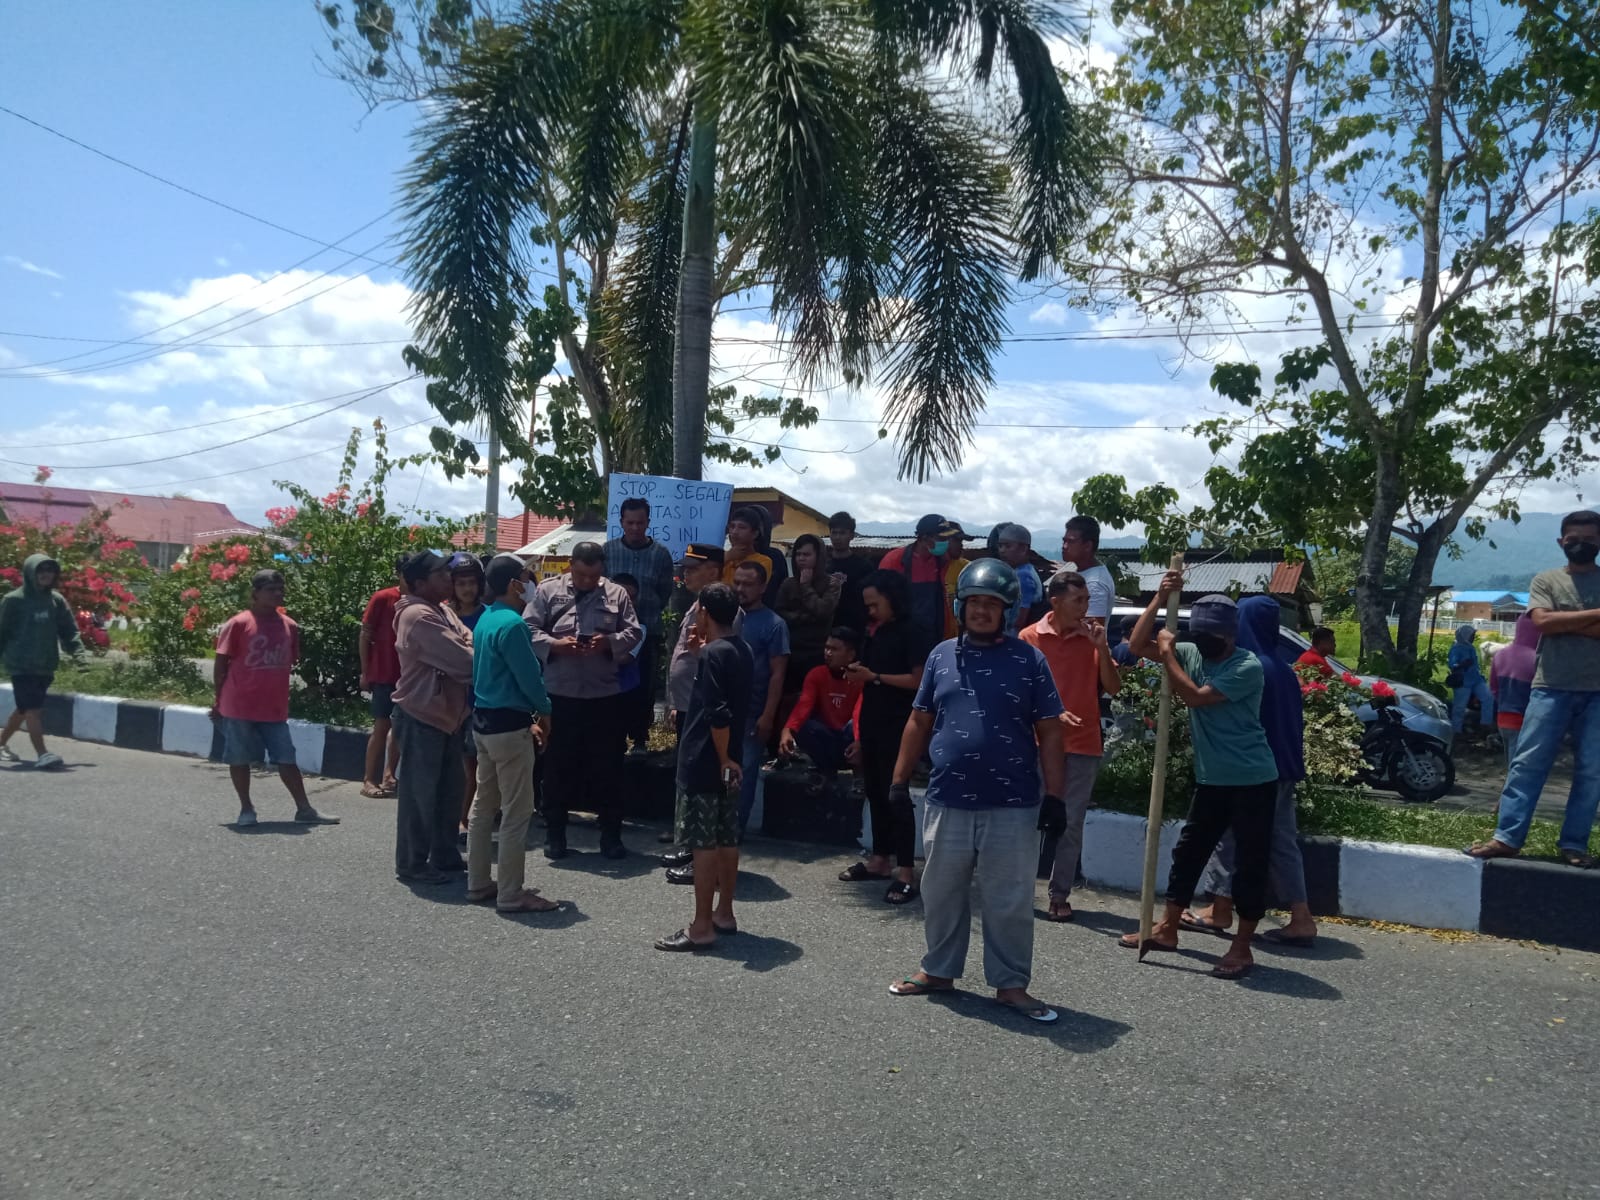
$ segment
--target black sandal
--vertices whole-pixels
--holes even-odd
[[[886,880],[892,878],[891,873],[874,873],[869,871],[864,862],[858,862],[839,874],[838,879],[842,882],[862,882]]]
[[[909,903],[916,899],[919,894],[917,887],[913,883],[896,880],[887,890],[884,897],[886,902],[892,905],[901,905]]]

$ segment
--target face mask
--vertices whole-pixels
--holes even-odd
[[[1226,647],[1226,640],[1219,635],[1204,633],[1194,634],[1193,641],[1203,658],[1214,659],[1221,657]]]
[[[942,540],[934,543],[931,553],[936,557],[942,557],[948,552],[948,541]]]
[[[1564,543],[1562,548],[1568,560],[1575,565],[1592,565],[1600,554],[1600,546],[1586,542],[1576,542],[1574,543]]]

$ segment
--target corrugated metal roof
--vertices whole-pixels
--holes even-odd
[[[0,507],[10,520],[36,526],[79,523],[94,506],[109,510],[111,528],[121,537],[140,542],[193,546],[240,533],[256,533],[260,530],[238,519],[224,503],[16,483],[0,483]]]
[[[1290,562],[1279,563],[1270,580],[1268,590],[1273,594],[1292,595],[1299,589],[1305,566],[1304,561],[1290,563]]]
[[[1487,603],[1492,604],[1513,603],[1525,606],[1529,603],[1529,593],[1491,590],[1460,590],[1450,592],[1450,600],[1456,603]]]
[[[1245,593],[1268,594],[1277,591],[1272,585],[1279,569],[1290,564],[1268,562],[1256,563],[1202,562],[1185,566],[1184,596],[1225,593],[1237,587]],[[1128,569],[1137,573],[1140,592],[1155,592],[1167,568],[1165,564],[1140,562],[1126,565]],[[1292,593],[1296,588],[1290,587],[1285,592]]]

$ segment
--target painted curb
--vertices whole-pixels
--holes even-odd
[[[1315,837],[1300,839],[1312,912],[1470,931],[1600,952],[1600,871],[1586,872],[1552,863],[1512,860],[1485,863],[1446,849]],[[222,733],[204,708],[70,693],[48,695],[44,716],[46,735],[109,744],[122,748],[220,760]],[[842,847],[869,840],[870,827],[847,788],[823,801],[815,787],[773,777],[763,832],[778,839]],[[1093,808],[1086,816],[1082,866],[1086,879],[1096,886],[1135,892],[1141,888],[1145,818]],[[361,780],[369,731],[294,720],[289,725],[301,767],[311,773],[353,782]],[[652,759],[625,760],[626,812],[631,819],[670,820],[670,771]],[[1158,891],[1165,891],[1170,856],[1182,824],[1171,820],[1161,828]],[[14,712],[12,687],[0,682],[0,720]],[[922,801],[919,789],[917,804],[919,850]]]

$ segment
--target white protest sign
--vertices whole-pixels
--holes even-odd
[[[668,549],[675,561],[681,558],[687,545],[697,542],[723,546],[733,492],[732,484],[613,472],[610,478],[607,518],[607,539],[622,536],[621,505],[625,500],[639,498],[650,504],[649,534]]]

